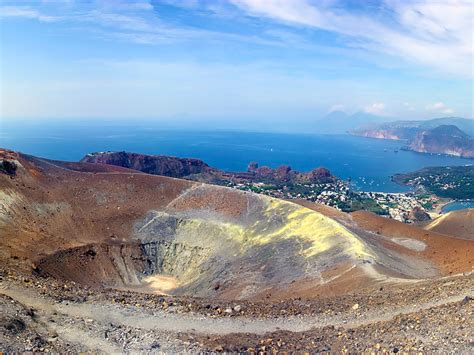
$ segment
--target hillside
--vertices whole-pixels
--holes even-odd
[[[377,240],[366,239],[365,235],[347,229],[331,217],[288,202],[238,190],[141,173],[120,167],[99,164],[54,162],[4,150],[2,162],[8,162],[18,167],[13,175],[2,174],[0,182],[2,207],[0,221],[6,236],[0,243],[4,254],[28,259],[48,274],[92,285],[123,286],[127,284],[138,285],[141,278],[158,272],[176,277],[177,287],[172,291],[178,294],[189,293],[209,297],[250,298],[275,288],[282,289],[289,281],[302,280],[301,292],[305,292],[307,281],[312,280],[311,288],[326,287],[325,274],[347,266],[354,269],[350,273],[369,281],[374,272],[383,273],[403,260],[392,272],[410,278],[421,276],[417,268],[406,268],[412,263],[429,263],[428,259],[412,260],[412,256],[400,254],[394,259],[381,250]],[[127,250],[126,269],[109,269],[107,258],[125,246]],[[441,270],[427,264],[422,277],[436,276]],[[91,259],[79,257],[91,249],[96,257]],[[298,291],[298,281],[292,288],[294,296]],[[81,273],[76,267],[75,259],[81,262]],[[269,271],[262,274],[261,268],[265,264]],[[279,273],[269,272],[278,265]],[[226,285],[214,290],[212,285]],[[288,258],[294,260],[289,264],[283,261]],[[279,250],[278,257],[274,257],[274,250]],[[100,275],[108,275],[103,279],[97,279]],[[29,248],[33,244],[41,247]]]
[[[392,179],[398,183],[416,187],[421,187],[429,192],[441,197],[456,199],[474,199],[474,166],[457,166],[455,167],[429,167],[413,172],[393,175]]]
[[[2,286],[0,290],[0,341],[8,345],[9,352],[33,348],[39,351],[131,351],[200,352],[250,350],[263,339],[272,339],[267,346],[286,351],[302,350],[293,340],[323,332],[329,348],[340,349],[340,333],[357,331],[368,332],[353,343],[353,349],[370,349],[379,341],[385,349],[394,349],[393,343],[409,346],[401,325],[416,314],[431,325],[443,315],[447,317],[442,323],[450,327],[456,317],[464,316],[464,307],[450,308],[452,303],[461,303],[473,282],[469,275],[453,276],[471,270],[474,245],[471,241],[422,229],[367,213],[349,214],[305,201],[300,205],[252,193],[175,178],[153,175],[113,165],[53,161],[0,149],[0,272]],[[434,337],[416,344],[417,348],[445,349]],[[383,340],[369,329],[389,325],[391,330]],[[299,342],[306,349],[323,350],[321,343],[311,345]],[[466,334],[460,333],[454,338],[464,341]]]
[[[342,111],[332,111],[320,119],[315,121],[314,125],[312,127],[317,133],[332,134],[346,134],[356,128],[376,125],[389,120],[389,118],[375,115],[361,111],[353,114],[348,114]]]
[[[119,167],[110,170],[111,165],[54,162],[3,150],[3,160],[18,167],[13,175],[0,174],[1,207],[0,222],[4,236],[0,242],[2,261],[14,257],[26,261],[25,265],[35,264],[36,271],[64,280],[70,280],[93,287],[138,287],[147,285],[146,277],[161,274],[172,277],[177,286],[168,292],[176,295],[189,294],[202,297],[223,298],[257,298],[267,293],[278,295],[293,282],[293,295],[305,294],[310,284],[311,289],[324,288],[330,284],[325,275],[341,270],[352,269],[349,274],[367,281],[371,278],[363,271],[368,260],[373,264],[377,258],[369,245],[335,221],[323,215],[287,202],[237,190],[137,172]],[[438,273],[433,269],[428,274],[433,275]]]
[[[451,125],[443,125],[435,128],[419,132],[411,141],[408,147],[410,150],[423,153],[427,153],[444,154],[466,158],[474,158],[474,139],[472,138],[455,126]]]
[[[404,140],[408,143],[406,148],[418,152],[427,153],[444,154],[470,158],[474,157],[474,121],[469,119],[449,117],[423,121],[397,121],[379,124],[367,125],[355,128],[349,132],[354,135],[372,138],[398,140]]]
[[[350,133],[352,134],[375,138],[394,139],[410,139],[415,138],[416,134],[424,130],[429,130],[444,125],[450,125],[455,126],[472,137],[474,137],[474,120],[457,117],[445,117],[427,120],[402,120],[380,123],[375,123],[367,125],[359,125],[359,127],[355,127]]]
[[[464,210],[453,211],[442,215],[438,218],[430,223],[425,227],[428,230],[443,234],[450,235],[455,235],[461,238],[472,240],[474,240],[474,209],[462,209]]]

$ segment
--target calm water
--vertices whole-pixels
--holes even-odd
[[[474,208],[474,201],[456,201],[445,205],[442,209],[442,213],[447,213],[452,211],[470,208]]]
[[[198,127],[190,127],[196,131],[167,130],[148,124],[115,123],[111,124],[90,121],[53,125],[25,123],[21,124],[5,123],[0,124],[0,146],[51,159],[77,161],[90,152],[111,150],[116,151],[122,150],[150,154],[158,154],[200,158],[212,166],[229,171],[243,171],[250,161],[256,161],[263,165],[274,167],[285,163],[300,171],[308,171],[316,167],[323,166],[328,168],[336,175],[345,179],[350,176],[359,189],[370,191],[401,192],[408,189],[390,181],[390,176],[398,172],[406,172],[429,166],[458,165],[474,164],[474,160],[442,156],[413,153],[399,150],[403,143],[398,142],[372,139],[342,135],[281,134],[215,131],[211,132],[197,131]]]

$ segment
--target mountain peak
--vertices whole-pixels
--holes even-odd
[[[328,113],[328,114],[324,116],[325,119],[332,118],[349,118],[349,116],[346,112],[338,110],[334,111],[332,111]]]
[[[470,136],[464,132],[456,126],[454,125],[441,125],[439,126],[434,128],[430,130],[424,132],[429,132],[433,134],[446,135],[448,135],[454,137],[467,138]]]

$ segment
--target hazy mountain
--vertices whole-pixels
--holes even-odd
[[[364,126],[368,126],[382,123],[388,120],[392,120],[394,119],[375,115],[361,111],[350,115],[342,111],[333,111],[316,121],[315,125],[313,126],[316,131],[320,133],[333,134],[344,134],[358,127]]]
[[[441,117],[443,118],[438,118],[430,120],[424,121],[412,121],[415,122],[419,122],[421,127],[427,129],[435,128],[442,125],[453,125],[458,127],[458,128],[472,137],[474,137],[474,119],[469,119],[458,117]]]
[[[469,135],[474,137],[474,120],[457,117],[445,117],[427,120],[400,120],[378,124],[374,123],[367,125],[362,124],[358,127],[351,130],[351,134],[375,138],[396,139],[412,139],[421,131],[435,128],[444,125],[455,126]]]
[[[456,117],[447,117],[427,120],[397,121],[379,124],[367,125],[350,130],[350,134],[373,138],[399,140],[407,140],[408,144],[407,149],[419,152],[430,153],[445,154],[470,158],[474,157],[474,139],[470,138],[474,136],[474,120]]]
[[[417,134],[415,138],[411,142],[408,149],[418,152],[445,154],[469,158],[474,158],[474,139],[454,125],[443,125],[432,129],[424,130]]]

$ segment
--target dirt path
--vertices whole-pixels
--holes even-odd
[[[400,307],[389,309],[370,310],[364,313],[361,305],[359,311],[337,316],[322,316],[284,317],[268,319],[253,319],[237,317],[221,318],[213,318],[192,314],[178,314],[159,311],[152,313],[141,308],[127,307],[115,304],[57,303],[35,294],[29,290],[10,287],[0,289],[0,293],[6,295],[27,306],[40,310],[44,315],[59,314],[77,319],[92,320],[100,324],[113,324],[145,330],[155,330],[169,332],[192,332],[221,335],[232,333],[248,332],[258,334],[280,330],[286,330],[294,332],[300,332],[328,326],[351,328],[382,321],[388,321],[400,314],[406,314],[428,309],[445,304],[461,301],[468,293],[457,294],[441,300],[436,300],[421,304]],[[57,333],[63,332],[65,336],[79,342],[85,342],[93,348],[104,348],[105,344],[103,339],[92,338],[74,329],[61,329],[57,327]]]
[[[44,299],[28,290],[22,289],[7,289],[2,286],[0,289],[0,294],[8,296],[27,307],[35,310],[35,320],[36,324],[51,333],[56,333],[62,339],[68,342],[79,344],[83,347],[90,350],[108,353],[121,353],[122,349],[100,337],[93,335],[85,330],[78,323],[60,321],[61,315],[64,315],[64,312],[60,311],[58,305]]]

